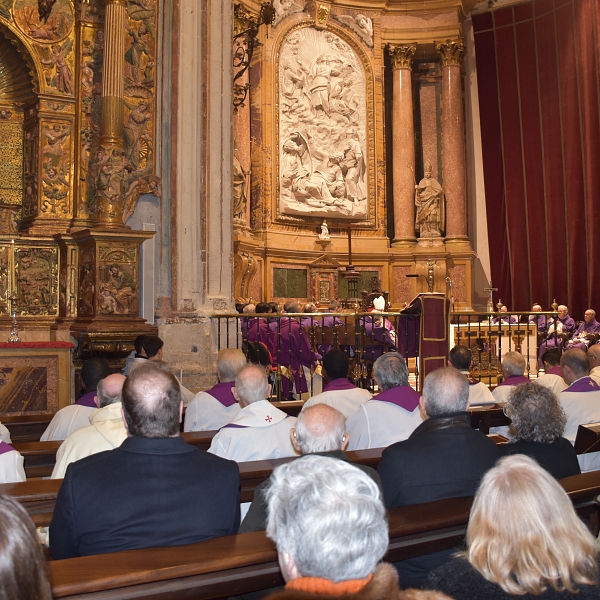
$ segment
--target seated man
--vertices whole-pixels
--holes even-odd
[[[236,375],[246,364],[246,358],[240,349],[226,348],[219,352],[217,362],[217,376],[219,383],[207,391],[198,393],[186,409],[184,425],[184,431],[206,431],[219,429],[231,421],[239,411],[240,407],[235,398],[232,391]]]
[[[262,343],[268,347],[269,328],[266,317],[257,317],[248,318],[248,321],[245,335],[242,336],[249,341]],[[267,314],[271,312],[269,305],[265,303],[258,303],[256,306],[256,314]]]
[[[123,373],[126,377],[134,367],[145,363],[147,360],[162,361],[163,355],[163,347],[164,343],[162,339],[154,335],[143,334],[139,336],[134,340],[135,354],[133,357],[129,356],[126,360],[126,365]]]
[[[320,404],[311,407],[301,412],[297,420],[296,427],[291,429],[291,442],[294,448],[299,455],[316,454],[350,462],[344,451],[348,445],[349,435],[346,431],[344,416],[338,411],[324,404]],[[255,489],[253,501],[240,527],[239,533],[262,530],[266,529],[267,513],[266,491],[271,483],[268,478]],[[375,470],[367,466],[356,464],[354,466],[368,474],[380,487],[380,480]]]
[[[298,397],[309,391],[308,383],[310,380],[311,370],[322,357],[317,353],[312,351],[310,342],[297,319],[293,317],[281,317],[278,323],[270,324],[269,343],[269,349],[275,367],[282,366],[285,370],[281,379],[282,385],[282,397],[289,398],[294,394]],[[284,313],[300,313],[300,307],[296,301],[286,302],[284,309]]]
[[[314,396],[305,402],[303,410],[309,407],[320,403],[327,404],[338,410],[347,418],[353,415],[359,407],[371,398],[371,393],[367,390],[359,388],[348,380],[349,362],[347,354],[339,350],[331,350],[323,359],[324,382],[325,384],[323,392]]]
[[[385,309],[385,300],[382,295],[373,300],[373,308],[369,310],[374,316],[364,317],[360,318],[360,325],[364,332],[363,339],[363,352],[365,360],[374,361],[383,354],[384,346],[387,346],[386,351],[396,351],[396,333],[395,329],[389,320],[382,316],[375,316],[378,313],[383,313]]]
[[[0,484],[5,483],[21,482],[26,480],[26,475],[24,469],[24,461],[23,456],[10,445],[4,441],[0,441]]]
[[[156,546],[177,546],[236,533],[239,525],[239,472],[236,464],[211,455],[185,443],[178,433],[183,407],[178,382],[174,376],[149,364],[138,368],[128,377],[123,389],[123,417],[129,436],[118,449],[90,456],[70,465],[58,494],[50,529],[50,549],[54,559],[59,559]]]
[[[388,531],[385,510],[381,501],[379,489],[372,479],[355,467],[340,460],[319,456],[305,456],[275,469],[271,477],[272,483],[267,493],[269,507],[267,534],[276,544],[282,575],[287,583],[285,589],[268,596],[268,600],[316,599],[342,597],[348,600],[401,600],[396,573],[389,565],[380,563],[388,548]]]
[[[552,317],[548,321],[547,338],[540,346],[538,354],[539,369],[543,368],[542,357],[547,350],[554,349],[562,350],[562,340],[560,336],[563,334],[572,334],[576,327],[576,322],[572,319],[568,313],[568,307],[565,305],[559,305],[557,311],[558,317],[555,321]]]
[[[311,327],[317,325],[321,325],[322,320],[319,314],[318,315],[316,304],[309,302],[304,305],[302,312],[307,316],[302,316],[300,321],[302,327]]]
[[[63,478],[69,464],[96,453],[118,448],[127,437],[127,433],[123,423],[121,411],[121,393],[126,377],[120,374],[111,374],[100,382],[96,394],[99,409],[92,415],[89,426],[77,430],[68,436],[57,451],[56,463],[51,476],[52,479],[59,479]]]
[[[598,336],[592,334],[600,334],[600,323],[595,318],[596,314],[594,310],[590,309],[585,311],[584,320],[575,331],[571,339],[566,343],[566,349],[579,348],[586,351],[592,341],[596,342]]]
[[[243,339],[247,336],[247,332],[249,323],[252,319],[248,317],[243,317],[245,318],[240,319],[240,326]],[[250,315],[256,313],[256,307],[253,303],[249,303],[244,306],[242,310],[242,314],[246,315]]]
[[[331,328],[340,325],[344,325],[344,321],[336,316],[324,316],[321,320],[321,325],[323,328],[327,327]],[[341,303],[337,300],[332,300],[329,304],[328,311],[333,313],[340,312],[342,308]],[[329,344],[325,344],[318,347],[318,352],[324,357],[333,347]],[[346,344],[344,347],[350,357],[353,357],[355,348],[354,344]],[[346,340],[338,339],[338,345],[344,341],[351,341],[347,339]]]
[[[560,364],[560,360],[561,356],[557,349],[546,351],[542,357],[542,359],[544,366],[544,374],[538,377],[535,381],[536,384],[541,385],[551,390],[556,396],[568,386],[563,379]]]
[[[87,393],[73,404],[63,408],[58,411],[42,435],[39,441],[50,441],[63,440],[76,430],[90,425],[90,417],[97,411],[96,395],[97,386],[101,380],[110,375],[110,368],[106,359],[95,357],[84,362],[81,372],[81,378]]]
[[[469,348],[463,345],[457,345],[451,349],[448,357],[449,363],[463,374],[469,382],[469,405],[472,406],[494,404],[495,400],[488,386],[474,378],[470,374],[470,370],[472,363],[472,354]]]
[[[420,395],[408,384],[408,370],[402,356],[395,352],[389,352],[376,359],[373,368],[373,374],[379,388],[380,392],[361,406],[347,421],[350,438],[349,449],[382,448],[407,438],[422,422],[419,406]]]
[[[270,386],[264,369],[254,365],[248,365],[239,371],[235,379],[234,395],[240,405],[241,409],[229,424],[223,427],[213,438],[209,452],[225,458],[239,462],[294,456],[294,451],[290,439],[290,430],[295,426],[296,420],[274,406],[267,399],[270,395]]]
[[[514,315],[510,315],[506,314],[507,315],[498,316],[494,317],[493,322],[495,324],[501,323],[504,324],[514,324],[518,323],[518,319]],[[500,309],[500,313],[507,313],[508,311],[507,307],[504,304]]]
[[[501,367],[504,380],[491,392],[496,403],[504,403],[512,391],[514,387],[530,381],[524,374],[526,366],[526,362],[523,356],[519,353],[514,351],[509,351],[503,357]]]
[[[427,502],[441,499],[474,495],[482,475],[494,465],[500,453],[495,443],[484,434],[471,428],[467,410],[468,406],[469,384],[465,377],[452,366],[435,370],[426,377],[420,403],[425,421],[415,429],[408,439],[394,444],[384,450],[377,470],[382,482],[386,507],[391,508]],[[424,582],[428,572],[446,561],[453,551],[447,550],[397,563],[403,587],[417,586]]]
[[[600,344],[595,344],[589,348],[587,354],[590,366],[590,377],[600,385]]]

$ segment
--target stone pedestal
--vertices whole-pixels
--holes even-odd
[[[393,195],[394,217],[394,234],[393,247],[412,247],[416,243],[414,223],[415,219],[414,188],[415,177],[414,173],[415,165],[413,102],[412,94],[411,73],[412,59],[416,50],[416,45],[390,46],[390,53],[393,64],[393,120],[392,124],[393,138],[392,148],[393,154]]]

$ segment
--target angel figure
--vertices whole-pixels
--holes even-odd
[[[55,78],[54,85],[61,93],[69,94],[73,94],[73,73],[65,57],[71,52],[73,45],[72,39],[68,38],[60,45],[52,45],[51,50],[52,54],[50,59],[45,60],[41,59],[42,64],[50,66],[55,68]]]
[[[348,15],[342,14],[334,17],[346,25],[360,36],[369,47],[373,47],[373,27],[372,20],[361,13],[355,17]]]

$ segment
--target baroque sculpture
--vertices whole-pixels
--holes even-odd
[[[279,141],[280,145],[279,184],[280,213],[284,214],[360,219],[367,217],[366,118],[366,93],[364,68],[354,50],[333,32],[307,27],[291,32],[281,48],[279,68]]]
[[[432,165],[428,160],[425,165],[425,176],[415,187],[415,196],[416,214],[415,231],[419,233],[421,238],[428,238],[441,237],[442,233],[445,229],[445,198],[443,190],[438,181],[432,177]]]

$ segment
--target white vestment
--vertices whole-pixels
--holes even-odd
[[[63,440],[72,433],[77,430],[90,425],[90,417],[99,409],[81,405],[73,404],[59,410],[55,415],[41,437],[39,441],[54,441]]]
[[[51,476],[52,479],[64,478],[67,467],[71,463],[91,455],[119,447],[127,437],[127,431],[124,426],[121,414],[121,403],[117,402],[99,409],[90,417],[90,425],[74,432],[66,438],[57,451],[56,464]]]
[[[10,444],[11,442],[11,438],[10,433],[7,427],[0,423],[0,441]]]
[[[470,376],[469,371],[459,371],[466,376],[469,381],[469,406],[478,406],[492,404],[496,402],[492,393],[486,384],[480,381],[474,383]]]
[[[347,418],[351,416],[366,402],[371,399],[372,394],[367,390],[355,387],[350,389],[345,389],[326,391],[316,395],[306,401],[302,409],[303,410],[316,404],[326,404],[336,409],[340,412]]]
[[[418,406],[411,412],[393,403],[379,400],[370,400],[363,404],[359,408],[346,422],[346,430],[350,434],[348,450],[356,450],[370,448],[384,448],[396,442],[407,439],[414,430],[423,422],[421,414]]]
[[[210,394],[206,392],[199,392],[189,404],[186,409],[184,425],[184,431],[205,431],[218,430],[231,422],[240,410],[240,406],[237,402],[228,407],[225,406]]]
[[[590,372],[590,377],[600,385],[600,366],[596,367],[594,367]]]
[[[509,385],[504,385],[496,387],[492,392],[492,395],[495,403],[502,404],[506,402],[509,396],[512,392],[515,386]]]
[[[8,483],[21,482],[26,480],[26,477],[23,464],[23,456],[4,442],[0,442],[0,483]]]
[[[229,424],[222,428],[214,437],[208,451],[218,456],[239,462],[262,460],[292,456],[296,455],[290,441],[290,429],[295,427],[297,419],[288,415],[274,406],[266,399],[253,403],[241,409]]]
[[[551,390],[554,394],[558,396],[563,390],[567,388],[567,385],[563,378],[559,375],[552,374],[548,373],[540,376],[533,382],[537,384],[547,388]]]
[[[567,388],[559,394],[559,400],[567,415],[567,424],[563,436],[573,443],[574,445],[579,425],[600,422],[600,390],[597,384],[589,377],[584,377],[574,382]],[[584,389],[587,391],[578,391]],[[593,385],[589,385],[590,381]]]

